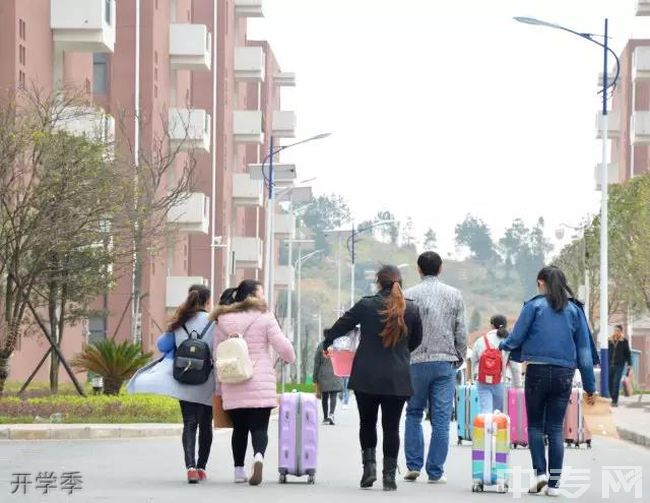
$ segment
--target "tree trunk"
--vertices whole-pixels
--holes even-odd
[[[5,384],[8,378],[10,369],[9,365],[10,357],[11,353],[4,351],[0,351],[0,397],[3,396]]]
[[[6,322],[7,332],[7,337],[4,346],[0,351],[0,396],[3,396],[5,385],[10,373],[10,358],[16,346],[19,335],[19,324],[16,322]]]
[[[118,379],[110,377],[103,377],[104,389],[104,393],[107,395],[118,395],[121,388],[123,384],[123,380]]]
[[[48,312],[50,328],[50,334],[52,339],[58,348],[60,349],[60,340],[58,332],[57,301],[57,297],[58,287],[56,282],[50,282],[49,287]],[[52,351],[51,353],[49,379],[50,383],[50,391],[53,395],[58,393],[59,366],[60,362],[57,351]]]
[[[144,240],[141,231],[137,230],[135,234],[134,247],[133,267],[132,304],[132,314],[131,337],[134,344],[141,343],[141,329],[137,325],[141,310],[143,268],[142,250]]]

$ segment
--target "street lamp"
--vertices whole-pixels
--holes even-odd
[[[295,342],[296,344],[296,370],[298,382],[300,384],[302,377],[302,335],[301,330],[302,322],[301,318],[302,300],[301,292],[302,272],[302,264],[325,251],[322,249],[316,250],[304,256],[301,256],[301,251],[299,248],[299,256],[295,263],[297,271],[297,337]]]
[[[514,17],[516,21],[526,24],[546,27],[561,30],[578,36],[603,48],[603,88],[600,92],[602,96],[602,149],[601,198],[600,245],[600,322],[599,338],[601,366],[601,396],[609,397],[608,382],[608,345],[607,341],[609,320],[608,311],[608,186],[609,182],[608,167],[608,90],[616,86],[620,73],[620,64],[618,56],[609,46],[608,25],[608,18],[604,22],[604,28],[603,43],[597,40],[600,36],[590,33],[579,32],[563,26],[527,17]],[[611,54],[616,62],[616,72],[612,83],[608,82],[608,58]]]
[[[381,220],[361,229],[356,229],[354,223],[352,224],[351,233],[347,241],[347,247],[351,257],[351,265],[350,306],[354,306],[355,294],[355,248],[357,240],[356,236],[361,233],[368,231],[380,226],[395,223],[397,220]]]
[[[329,137],[332,133],[321,133],[306,139],[283,146],[274,147],[274,137],[270,136],[270,144],[269,153],[264,159],[262,163],[262,174],[268,186],[268,195],[266,209],[266,231],[265,254],[264,269],[265,267],[265,284],[264,288],[267,293],[270,311],[274,311],[273,272],[273,248],[274,235],[273,231],[274,211],[273,207],[274,197],[274,181],[273,160],[274,156],[289,148],[309,142],[323,139]],[[265,166],[267,162],[269,163],[268,176],[265,171]]]

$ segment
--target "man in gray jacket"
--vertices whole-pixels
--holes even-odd
[[[424,464],[424,442],[422,424],[423,413],[428,403],[431,411],[432,433],[425,467],[430,483],[445,483],[444,468],[449,446],[449,425],[452,412],[457,369],[462,363],[467,351],[467,337],[464,302],[459,291],[441,282],[438,277],[442,267],[442,258],[436,252],[424,252],[418,259],[418,270],[422,278],[422,283],[405,291],[405,295],[419,306],[423,329],[423,342],[411,355],[411,375],[415,392],[407,404],[405,440],[405,451],[408,471],[404,479],[415,482]]]

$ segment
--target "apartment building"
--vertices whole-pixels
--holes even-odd
[[[135,155],[135,149],[150,153],[162,136],[185,151],[176,156],[176,169],[181,171],[191,152],[197,164],[195,189],[168,217],[169,236],[144,257],[141,300],[137,309],[133,308],[131,271],[122,271],[116,287],[96,302],[97,311],[104,312],[69,330],[62,346],[67,357],[78,351],[86,341],[116,335],[118,339],[141,340],[144,350],[152,350],[171,313],[182,302],[191,283],[210,284],[215,295],[245,277],[263,279],[263,253],[266,237],[264,207],[266,194],[259,167],[269,151],[271,135],[275,142],[295,135],[295,113],[281,110],[281,89],[296,84],[293,74],[283,73],[268,42],[247,40],[248,19],[263,16],[263,0],[1,0],[0,5],[0,87],[34,86],[49,92],[63,85],[85,91],[89,101],[99,108],[98,119],[124,155]],[[24,336],[12,360],[11,379],[25,379],[49,347],[40,335]],[[278,247],[284,228],[281,224],[272,244]],[[279,277],[277,287],[288,286],[292,281]],[[46,380],[47,364],[37,376],[37,380]],[[85,134],[84,126],[74,129]]]
[[[618,83],[614,91],[608,125],[611,157],[608,166],[609,184],[622,183],[638,175],[650,173],[650,39],[630,39],[619,56],[620,64],[620,74]],[[627,332],[631,339],[633,349],[641,351],[638,380],[646,386],[650,384],[650,317],[627,321]],[[650,24],[650,0],[636,0],[636,15],[645,17]],[[602,163],[597,163],[595,171],[596,188],[600,189],[601,183]],[[602,112],[597,112],[597,137],[602,140],[601,126]],[[602,88],[603,74],[599,74],[599,89]],[[614,79],[614,69],[610,69],[609,80]]]

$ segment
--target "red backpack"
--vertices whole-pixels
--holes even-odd
[[[478,382],[485,384],[499,384],[502,378],[503,364],[503,359],[501,351],[497,348],[491,347],[487,338],[484,334],[483,338],[486,347],[479,360]]]

